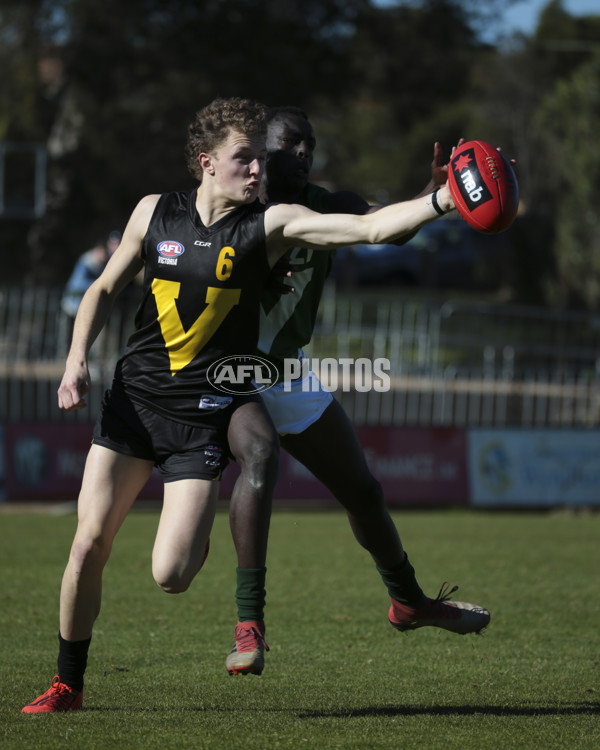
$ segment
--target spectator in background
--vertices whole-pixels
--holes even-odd
[[[100,241],[79,257],[67,282],[61,300],[61,311],[58,336],[59,342],[58,353],[61,357],[66,355],[72,337],[74,322],[81,300],[89,287],[102,273],[112,255],[119,246],[121,241],[121,232],[115,230],[110,232],[105,243]]]
[[[120,244],[122,234],[118,231],[111,231],[106,242],[99,242],[79,257],[67,282],[61,301],[61,308],[63,312],[74,320],[82,298],[89,287],[101,274],[111,256]]]

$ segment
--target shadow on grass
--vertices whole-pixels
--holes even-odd
[[[406,706],[400,705],[378,706],[350,709],[314,710],[297,713],[298,718],[345,718],[379,716],[385,717],[430,715],[453,716],[487,715],[498,716],[538,716],[591,715],[600,714],[600,703],[594,702],[586,702],[581,704],[553,706],[496,706],[492,705],[432,706]]]
[[[173,710],[209,713],[242,713],[246,712],[267,713],[282,713],[294,715],[301,719],[378,717],[413,716],[425,715],[438,716],[469,716],[480,715],[503,716],[558,716],[581,715],[600,715],[600,702],[585,702],[580,704],[549,706],[496,706],[492,705],[424,706],[395,705],[385,706],[372,706],[361,708],[348,708],[317,710],[299,710],[295,708],[224,708],[220,707],[172,708],[157,707],[139,708],[87,706],[81,710],[89,712],[100,712],[165,713]]]

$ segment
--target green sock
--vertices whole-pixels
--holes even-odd
[[[236,600],[239,621],[260,621],[264,620],[264,610],[266,594],[265,586],[266,568],[252,569],[243,569],[237,568],[236,573],[237,577]]]
[[[414,569],[406,556],[404,562],[396,570],[383,570],[377,566],[378,573],[379,572],[391,598],[401,603],[412,607],[416,607],[422,605],[426,598],[416,579]]]

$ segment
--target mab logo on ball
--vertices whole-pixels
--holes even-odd
[[[459,175],[456,178],[456,183],[460,192],[468,207],[471,211],[475,208],[491,200],[492,196],[479,170],[473,149],[467,149],[453,159],[451,161],[453,169]]]
[[[177,263],[177,258],[183,254],[185,249],[181,242],[165,240],[159,243],[157,247],[157,250],[160,256],[158,262],[163,264],[176,265]]]
[[[211,365],[207,372],[207,378],[210,384],[219,391],[230,394],[238,394],[259,393],[272,387],[277,381],[277,370],[274,365],[265,359],[255,356],[230,356],[221,359]]]

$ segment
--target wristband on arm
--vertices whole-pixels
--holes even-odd
[[[435,190],[430,196],[431,200],[431,204],[438,215],[442,216],[447,213],[440,205],[437,199],[438,190]]]

